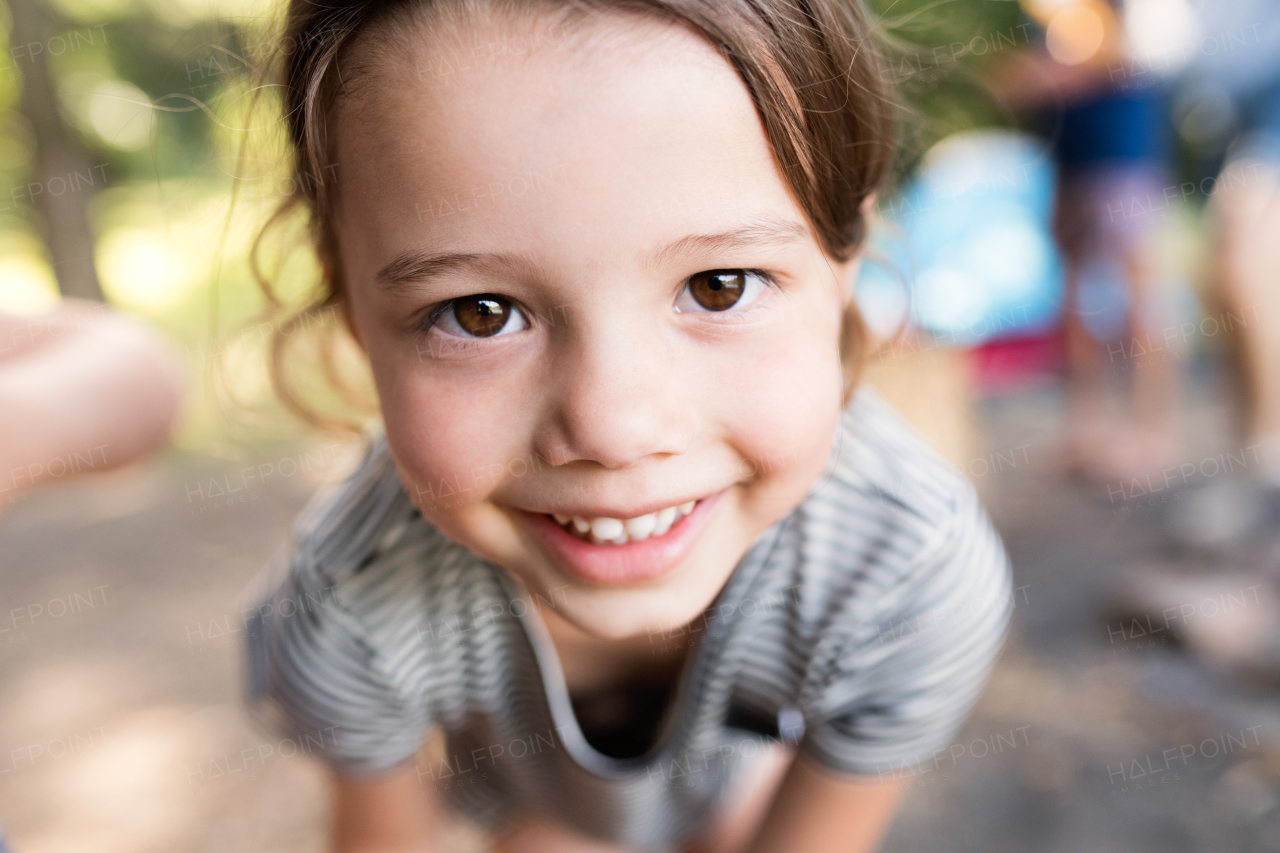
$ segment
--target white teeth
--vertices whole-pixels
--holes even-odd
[[[653,535],[660,536],[666,533],[676,519],[677,511],[675,507],[668,507],[656,514],[656,526]]]
[[[592,535],[599,539],[606,541],[617,540],[625,531],[623,522],[614,518],[598,517],[592,519],[590,525]]]
[[[682,504],[665,508],[657,512],[625,520],[608,517],[585,518],[581,516],[554,513],[553,517],[557,523],[574,531],[582,538],[588,538],[596,544],[624,544],[664,535],[678,519],[690,513],[698,501],[689,501]]]
[[[624,525],[628,536],[631,541],[639,541],[648,538],[654,531],[657,525],[655,514],[648,514],[627,520]]]

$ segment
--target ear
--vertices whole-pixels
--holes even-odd
[[[873,191],[866,196],[860,205],[860,211],[865,220],[869,223],[876,218],[876,208],[879,192]]]
[[[878,192],[874,191],[865,196],[860,205],[860,211],[865,225],[863,245],[855,256],[845,264],[847,269],[842,278],[847,284],[845,295],[848,300],[852,302],[856,289],[856,284],[872,227],[879,217],[877,212]]]

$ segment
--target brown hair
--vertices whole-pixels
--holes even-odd
[[[566,18],[602,12],[639,14],[691,27],[716,47],[736,69],[752,97],[785,180],[809,220],[826,254],[840,262],[856,254],[866,236],[868,204],[890,172],[894,156],[894,104],[869,16],[859,0],[537,0],[290,0],[276,56],[292,162],[292,192],[255,240],[250,262],[271,306],[281,307],[258,258],[266,231],[301,208],[322,272],[318,295],[297,317],[338,305],[344,290],[331,216],[333,172],[328,160],[327,118],[339,96],[348,91],[366,63],[358,59],[354,46],[369,51],[396,23],[441,11],[528,15],[532,12],[561,12]],[[852,303],[843,321],[841,340],[847,400],[856,384],[865,355],[865,332],[860,314]],[[284,404],[315,425],[325,423],[284,380],[284,351],[289,339],[277,334],[272,341],[272,379]],[[326,373],[334,379],[332,361],[325,360]]]

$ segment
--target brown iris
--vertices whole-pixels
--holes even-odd
[[[697,303],[704,308],[711,311],[722,311],[733,307],[741,298],[745,291],[746,273],[741,270],[713,270],[696,274],[689,281],[689,291]]]
[[[495,335],[507,325],[513,309],[510,302],[502,297],[494,294],[480,294],[455,300],[452,306],[458,325],[469,334],[478,337],[487,337]]]

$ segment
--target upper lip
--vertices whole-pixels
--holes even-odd
[[[668,499],[632,506],[625,509],[598,505],[588,509],[580,505],[548,509],[526,510],[538,514],[576,516],[584,518],[606,518],[625,519],[634,518],[658,512],[669,507],[675,507],[688,502],[705,500],[722,490],[689,497]]]

